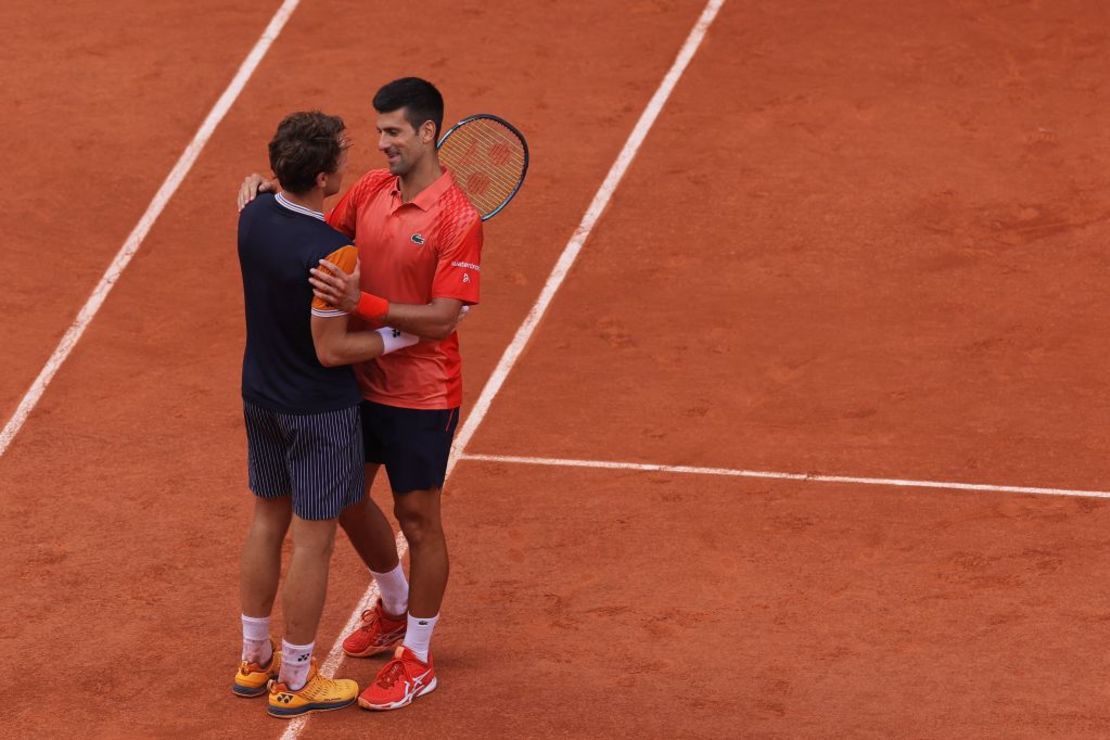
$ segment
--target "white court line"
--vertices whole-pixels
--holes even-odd
[[[464,449],[488,412],[490,406],[528,342],[631,163],[678,81],[681,77],[725,0],[709,0],[656,92],[650,100],[553,269],[538,298],[509,344],[456,437],[446,472],[448,478]],[[348,620],[348,628],[354,628],[360,614],[376,596],[376,587],[372,584]],[[280,740],[292,740],[299,735],[310,714],[292,721]],[[324,666],[337,666],[342,659],[341,642],[337,641],[326,658]],[[408,544],[398,536],[398,554],[403,557]]]
[[[556,264],[537,300],[504,353],[459,432],[452,448],[453,454],[448,466],[448,475],[488,411],[491,403],[500,390],[506,378],[520,356],[580,252],[674,88],[705,36],[724,0],[709,0],[671,67],[648,104]]]
[[[796,473],[672,465],[633,463],[629,462],[491,455],[466,453],[459,456],[462,460],[534,465],[637,471],[765,479],[791,480],[809,482],[840,483],[895,487],[940,489],[1101,498],[1110,498],[1110,491],[1050,488],[922,480],[830,475],[811,473]]]
[[[237,73],[219,98],[170,172],[71,325],[0,433],[0,457],[5,452],[35,407],[51,381],[101,307],[120,276],[142,244],[150,230],[194,164],[216,128],[233,104],[301,0],[285,0],[239,68]]]

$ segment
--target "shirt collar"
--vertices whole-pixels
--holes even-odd
[[[293,203],[284,197],[283,192],[278,192],[275,197],[277,203],[289,210],[301,214],[311,216],[320,220],[324,220],[324,216],[322,212],[316,211],[297,204]]]
[[[441,176],[423,190],[411,201],[407,205],[414,205],[425,211],[429,210],[453,183],[453,178],[449,170],[445,167],[441,167],[442,171]],[[400,178],[395,178],[391,194],[397,201],[395,208],[400,206]]]

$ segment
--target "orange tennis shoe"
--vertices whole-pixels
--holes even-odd
[[[433,662],[430,655],[427,663],[422,661],[409,649],[402,645],[397,647],[393,659],[383,667],[372,684],[363,691],[358,700],[359,706],[372,710],[390,710],[403,707],[411,703],[414,699],[435,690],[437,683]]]
[[[358,694],[358,687],[355,681],[348,679],[330,679],[318,674],[315,658],[313,657],[307,681],[304,686],[297,690],[292,690],[285,684],[275,679],[269,683],[268,714],[275,717],[287,719],[313,712],[341,709],[354,703]]]
[[[407,616],[403,616],[400,620],[393,619],[385,613],[381,599],[378,599],[373,608],[364,611],[361,616],[362,622],[358,628],[344,639],[342,647],[345,654],[352,657],[369,657],[390,649],[403,640],[407,629]]]
[[[233,681],[232,690],[237,696],[250,698],[264,695],[267,691],[267,683],[272,679],[276,679],[280,668],[281,658],[281,652],[271,639],[272,655],[268,663],[264,665],[254,662],[242,661]]]

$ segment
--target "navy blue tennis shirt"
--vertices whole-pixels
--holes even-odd
[[[278,195],[263,193],[243,209],[239,217],[238,252],[243,281],[247,337],[242,371],[242,394],[245,401],[282,413],[305,414],[327,412],[360,404],[361,395],[351,367],[326,368],[318,362],[311,334],[310,315],[341,316],[341,310],[314,308],[309,270],[350,243],[350,239],[323,222],[323,215],[295,204]]]

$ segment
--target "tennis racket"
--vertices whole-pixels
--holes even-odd
[[[476,114],[463,119],[447,131],[437,145],[441,162],[451,170],[456,182],[479,212],[482,220],[488,220],[505,208],[521,188],[529,166],[529,152],[527,142],[520,131],[502,118],[488,114]]]

